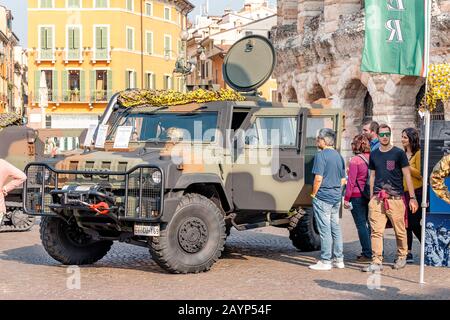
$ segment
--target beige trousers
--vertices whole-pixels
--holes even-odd
[[[384,207],[383,201],[373,198],[369,203],[369,220],[371,228],[371,241],[373,258],[373,263],[381,264],[383,260],[383,236],[388,218],[391,222],[396,236],[397,250],[397,257],[406,257],[408,252],[407,241],[407,234],[405,224],[405,205],[403,200],[388,200],[390,209],[387,212]]]

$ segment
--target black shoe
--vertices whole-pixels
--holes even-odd
[[[409,264],[413,264],[414,262],[414,258],[412,253],[408,253],[406,258],[406,262]]]

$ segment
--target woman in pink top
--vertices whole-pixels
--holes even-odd
[[[5,197],[7,196],[9,192],[22,185],[26,179],[26,175],[20,170],[15,167],[6,161],[0,158],[0,225],[2,224],[3,218],[6,213]]]
[[[371,232],[368,217],[368,207],[369,199],[366,198],[363,193],[364,187],[368,178],[368,166],[370,154],[370,141],[363,135],[356,135],[352,142],[352,149],[355,156],[350,160],[348,174],[348,179],[344,201],[344,206],[346,209],[350,209],[357,229],[360,242],[362,249],[362,253],[357,258],[358,261],[363,262],[370,262],[372,257],[372,253],[370,236]]]

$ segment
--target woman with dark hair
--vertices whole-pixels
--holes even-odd
[[[418,130],[411,128],[407,128],[402,131],[402,144],[409,160],[411,175],[415,191],[416,198],[421,202],[422,196],[422,185],[421,164],[421,155],[419,134]],[[413,233],[420,241],[421,237],[421,216],[420,212],[413,213],[407,205],[408,215],[407,236],[408,248],[407,263],[413,263],[414,261],[412,251]],[[404,180],[404,185],[406,200],[407,204],[409,201],[409,195],[408,188]]]
[[[369,195],[365,195],[364,189],[368,176],[368,167],[371,148],[368,138],[365,135],[361,134],[356,136],[355,136],[351,144],[353,152],[356,155],[350,160],[348,174],[348,179],[346,191],[344,199],[344,207],[351,210],[352,215],[357,229],[360,242],[362,249],[362,253],[356,258],[360,262],[372,262],[372,254],[370,234],[371,234],[370,226],[368,218],[368,211]]]

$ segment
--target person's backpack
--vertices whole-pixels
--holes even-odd
[[[366,163],[367,167],[367,178],[364,187],[363,191],[359,185],[358,180],[357,178],[356,180],[356,184],[360,192],[363,197],[369,200],[370,198],[370,177],[369,162],[364,156],[360,155],[357,156],[360,158]]]

